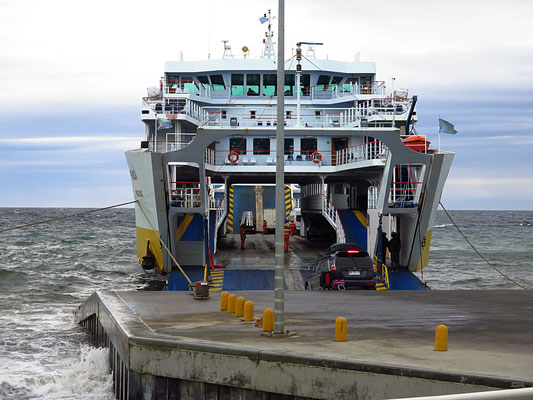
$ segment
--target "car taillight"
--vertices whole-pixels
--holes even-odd
[[[334,265],[331,266],[331,271],[336,271],[336,266]]]
[[[373,271],[376,272],[377,272],[377,267],[375,266],[373,266]]]
[[[348,250],[347,253],[351,254],[355,254],[360,252],[357,250]]]

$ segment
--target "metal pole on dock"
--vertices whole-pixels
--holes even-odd
[[[285,217],[284,172],[284,0],[278,0],[278,42],[277,73],[277,118],[276,141],[276,217],[275,240],[275,282],[274,305],[274,332],[278,334],[284,333],[284,287],[285,283],[284,272],[284,227]]]

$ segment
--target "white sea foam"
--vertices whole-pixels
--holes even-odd
[[[114,398],[112,394],[112,377],[108,360],[108,349],[97,349],[86,345],[82,345],[80,353],[80,358],[76,360],[70,360],[60,365],[55,365],[53,371],[49,371],[44,377],[35,381],[35,385],[31,389],[33,394],[44,400],[88,399],[101,400]]]
[[[439,225],[435,225],[434,228],[440,228],[454,226],[451,224],[443,224]]]

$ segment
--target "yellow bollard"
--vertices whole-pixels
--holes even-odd
[[[244,307],[244,321],[248,322],[254,320],[254,305],[253,301],[249,300],[245,302]]]
[[[343,342],[347,341],[347,322],[346,318],[342,317],[338,317],[335,322],[335,341],[338,342]]]
[[[232,294],[231,293],[228,297],[228,303],[227,312],[231,314],[233,314],[235,313],[236,303],[236,295]]]
[[[264,310],[263,315],[263,332],[269,332],[274,330],[274,313],[272,309],[268,308]]]
[[[235,316],[238,317],[243,317],[244,315],[244,310],[245,298],[241,296],[236,299],[236,305]]]
[[[227,291],[223,291],[221,294],[220,303],[220,310],[227,310],[228,306],[228,293]]]
[[[435,351],[447,351],[448,335],[448,330],[447,326],[441,324],[437,326],[435,333]]]

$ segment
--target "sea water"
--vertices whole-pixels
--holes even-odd
[[[136,263],[135,226],[133,209],[114,209],[31,227],[0,233],[0,399],[114,399],[106,349],[97,349],[90,346],[87,334],[73,322],[74,309],[96,290],[148,290],[151,282]],[[452,217],[464,232],[485,256],[501,271],[528,287],[533,288],[533,211],[453,211]],[[443,212],[439,212],[433,233],[430,264],[424,271],[423,278],[433,290],[466,289],[520,289],[488,266],[467,244]],[[78,209],[55,209],[1,208],[0,213],[0,229],[82,211]]]

